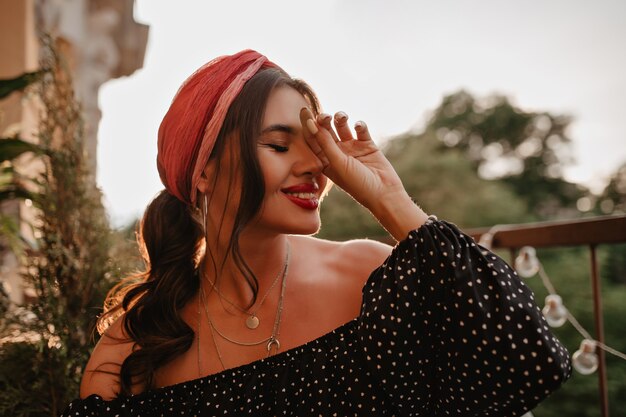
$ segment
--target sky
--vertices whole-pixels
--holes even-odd
[[[99,103],[103,113],[98,136],[98,181],[105,195],[105,203],[113,225],[121,226],[140,216],[151,199],[163,188],[156,169],[156,147],[158,126],[180,84],[199,67],[214,57],[249,48],[259,51],[294,76],[306,80],[316,91],[326,112],[346,111],[352,121],[365,120],[377,144],[409,130],[419,132],[444,95],[463,89],[479,97],[495,93],[507,95],[521,109],[571,115],[574,119],[570,131],[575,162],[565,170],[566,178],[600,192],[610,176],[626,159],[626,1],[619,0],[494,1],[350,0],[283,1],[136,0],[135,20],[151,27],[143,69],[128,77],[109,81],[100,88]]]

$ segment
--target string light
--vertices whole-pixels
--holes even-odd
[[[541,310],[547,322],[550,326],[555,328],[560,327],[567,321],[567,309],[563,306],[562,299],[559,295],[551,294],[546,297],[545,302],[545,307]]]
[[[525,246],[521,248],[519,253],[514,263],[515,268],[520,276],[524,278],[529,278],[535,275],[539,272],[540,268],[540,263],[536,255],[536,249],[530,246]]]
[[[545,301],[545,307],[541,310],[548,324],[552,327],[561,327],[567,320],[583,337],[580,347],[572,356],[572,362],[575,369],[584,376],[594,373],[598,367],[599,361],[595,348],[599,348],[626,361],[626,354],[616,350],[594,339],[563,304],[562,298],[558,295],[536,254],[535,248],[530,246],[523,246],[514,261],[514,266],[519,276],[529,278],[539,274],[543,284],[549,294]],[[495,226],[480,237],[479,244],[490,250],[496,232],[501,230],[501,226]]]
[[[569,321],[572,325],[584,338],[579,348],[572,357],[572,361],[575,369],[580,373],[584,375],[589,375],[596,371],[598,366],[598,358],[595,352],[596,348],[600,348],[626,361],[626,354],[618,351],[594,339],[582,326],[569,310],[564,307],[561,299],[540,262],[536,256],[536,251],[532,248],[534,250],[526,252],[533,263],[533,254],[538,264],[538,272],[544,286],[550,294],[546,298],[546,305],[542,311],[548,323],[551,327],[559,327],[564,324],[562,316],[565,315],[565,320]]]
[[[588,375],[591,374],[597,370],[599,362],[597,354],[595,353],[596,347],[595,341],[587,339],[584,339],[581,343],[580,348],[572,355],[572,362],[575,369],[580,373],[584,375]]]

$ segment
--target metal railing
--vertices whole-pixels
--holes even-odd
[[[602,309],[601,284],[596,249],[598,244],[614,244],[626,242],[626,214],[617,216],[606,216],[574,220],[545,222],[531,224],[499,225],[489,229],[471,229],[465,231],[478,242],[486,233],[491,241],[491,249],[508,249],[511,255],[511,262],[515,257],[516,251],[523,246],[531,246],[537,248],[562,247],[569,246],[588,246],[590,253],[590,271],[594,309],[594,319],[596,338],[597,342],[604,344],[604,327]],[[599,361],[598,370],[601,413],[603,417],[609,417],[607,377],[606,370],[605,353],[604,349],[598,349],[597,353]]]

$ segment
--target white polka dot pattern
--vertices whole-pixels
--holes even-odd
[[[452,225],[442,221],[429,221],[397,246],[384,264],[373,272],[363,290],[362,310],[358,318],[315,340],[277,355],[213,375],[107,402],[97,395],[72,402],[62,416],[158,416],[167,415],[306,416],[520,416],[533,407],[558,387],[572,373],[568,352],[550,332],[530,290],[520,281],[513,270],[498,257],[482,248]]]

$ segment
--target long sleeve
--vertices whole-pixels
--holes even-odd
[[[551,333],[534,299],[533,293],[503,260],[476,244],[453,225],[442,221],[429,221],[398,244],[383,266],[374,272],[363,289],[363,303],[359,320],[358,333],[369,368],[394,406],[404,415],[437,416],[512,416],[524,414],[561,385],[572,374],[568,352]]]

